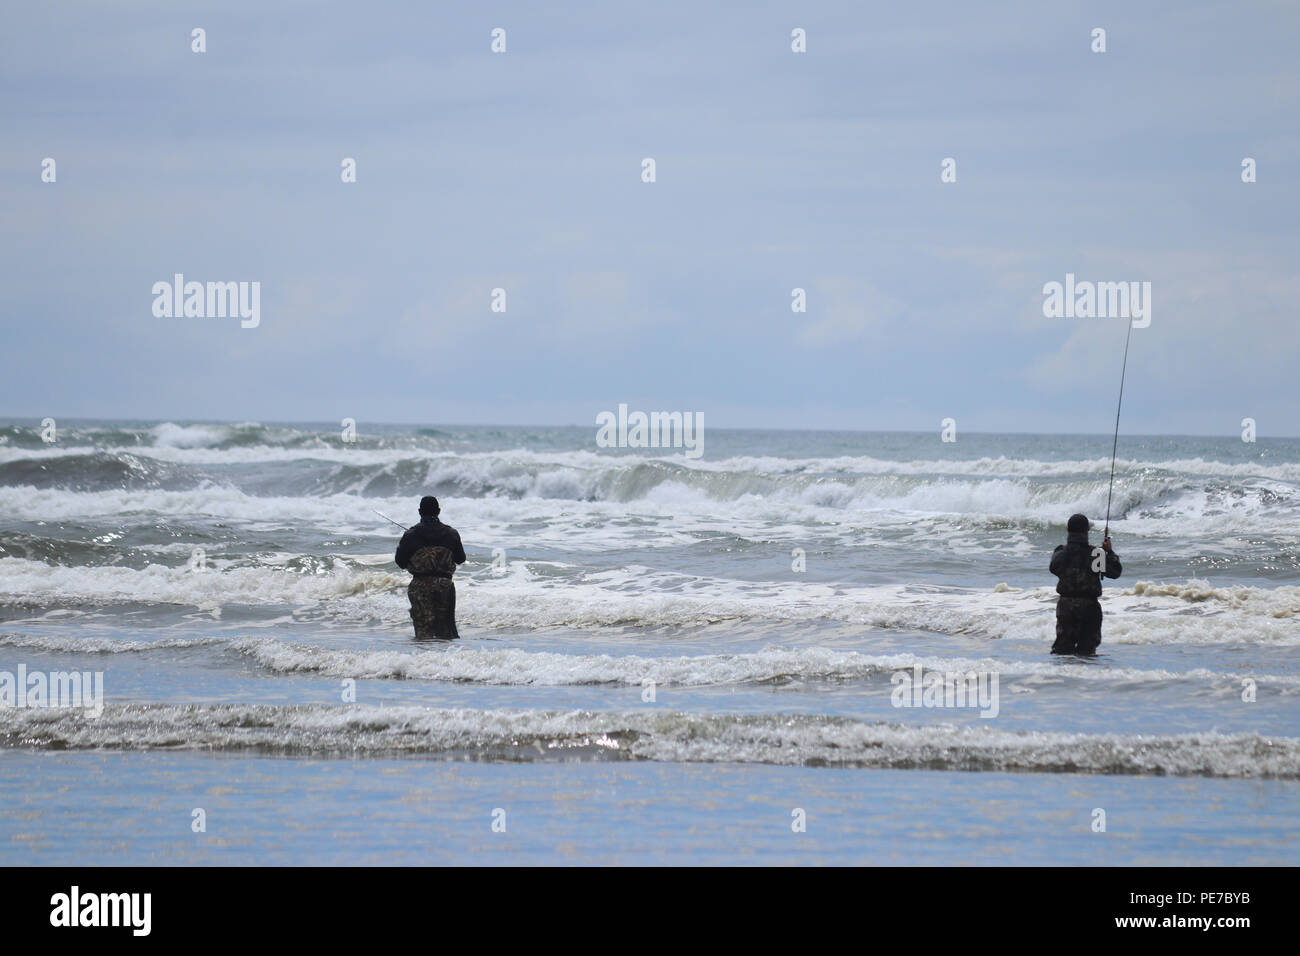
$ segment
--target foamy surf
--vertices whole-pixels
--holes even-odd
[[[1105,514],[1110,444],[1085,438],[968,435],[946,447],[934,437],[713,433],[703,460],[596,449],[584,429],[363,429],[351,448],[329,427],[170,423],[62,427],[54,447],[28,426],[0,428],[0,512],[14,517],[0,538],[0,668],[105,670],[108,708],[97,723],[55,711],[0,713],[7,743],[34,748],[245,750],[268,754],[412,755],[493,761],[572,759],[1294,778],[1300,674],[1287,655],[1300,644],[1300,446],[1170,438],[1136,443],[1118,464],[1112,529],[1126,572],[1104,590],[1103,659],[1090,663],[1051,659],[1056,594],[1046,566],[1071,511]],[[405,575],[391,563],[397,533],[373,509],[413,523],[415,502],[426,492],[441,496],[444,519],[461,530],[470,559],[457,575],[457,615],[464,640],[452,646],[411,645]],[[927,673],[998,675],[1002,720],[892,708],[893,677],[918,667]],[[321,705],[349,681],[364,681],[362,707]],[[622,712],[652,684],[674,705]],[[431,710],[411,702],[477,707]]]
[[[1040,644],[1052,640],[1055,594],[1052,588],[857,586],[828,582],[744,582],[633,566],[591,574],[567,563],[519,561],[499,572],[485,567],[459,577],[460,619],[467,627],[486,629],[702,628],[715,625],[830,626],[931,633]],[[326,555],[307,561],[265,551],[253,559],[212,558],[206,571],[154,564],[139,569],[116,566],[65,568],[23,558],[0,558],[0,602],[18,608],[64,607],[102,609],[125,605],[170,605],[217,612],[222,606],[308,610],[323,621],[346,625],[381,619],[393,628],[406,628],[405,574],[373,567],[388,555]],[[1106,642],[1111,645],[1212,645],[1241,643],[1277,647],[1300,647],[1300,587],[1217,586],[1201,579],[1164,583],[1138,580],[1131,589],[1111,588],[1104,597]]]
[[[272,673],[314,675],[341,679],[446,682],[501,686],[568,687],[601,685],[683,687],[796,683],[872,683],[888,687],[891,675],[920,666],[926,672],[963,673],[996,673],[1005,679],[1025,678],[1027,684],[1078,682],[1135,686],[1183,681],[1213,689],[1235,692],[1247,676],[1268,693],[1300,694],[1300,675],[1215,670],[1207,668],[1179,670],[1117,666],[1066,666],[1059,660],[1019,660],[921,655],[909,653],[872,654],[815,647],[788,648],[772,646],[750,653],[661,656],[561,653],[464,645],[438,646],[408,650],[344,650],[267,638],[239,637],[176,638],[141,641],[0,633],[0,646],[63,654],[119,654],[195,648],[216,649],[237,655]]]
[[[1076,667],[1065,671],[1057,661],[1014,661],[901,654],[877,655],[817,648],[766,648],[754,653],[663,657],[564,654],[518,650],[482,650],[464,647],[418,653],[395,651],[337,651],[265,639],[233,640],[231,649],[278,673],[314,673],[337,678],[449,681],[504,685],[562,686],[608,684],[674,686],[697,686],[797,681],[846,682],[880,679],[918,666],[928,671],[1001,674],[1011,676],[1133,684],[1190,680],[1236,689],[1245,675],[1271,688],[1300,689],[1300,675],[1243,674],[1198,668],[1187,671],[1117,667]]]
[[[631,760],[689,763],[744,763],[823,767],[1254,778],[1300,779],[1300,739],[1244,734],[1195,733],[1162,736],[1008,732],[980,727],[926,726],[860,722],[839,718],[784,714],[739,715],[640,711],[617,713],[529,711],[434,710],[416,707],[191,705],[110,704],[98,720],[53,710],[0,710],[0,737],[7,746],[81,750],[196,750],[297,755],[410,755],[486,761]]]

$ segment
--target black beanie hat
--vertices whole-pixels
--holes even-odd
[[[419,506],[419,513],[422,515],[437,515],[440,511],[440,506],[435,496],[424,496],[421,500]]]
[[[1085,515],[1076,513],[1068,519],[1067,532],[1088,532],[1090,528],[1090,524],[1089,520]]]

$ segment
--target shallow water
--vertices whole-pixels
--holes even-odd
[[[616,864],[653,865],[1067,865],[1295,864],[1295,783],[1188,778],[827,769],[724,764],[466,763],[421,760],[273,759],[169,753],[10,753],[0,757],[7,862],[74,866],[164,863],[210,865],[350,864],[473,865]],[[205,833],[192,832],[195,807],[205,810]],[[1097,808],[1106,810],[1106,832],[1092,830]],[[796,810],[804,810],[805,831],[793,831]],[[40,796],[22,783],[34,778],[45,784]]]
[[[1300,441],[1175,438],[1122,439],[1111,529],[1125,576],[1106,585],[1103,653],[1095,662],[1051,658],[1054,582],[1045,567],[1070,512],[1104,512],[1110,437],[977,436],[709,431],[700,460],[670,452],[596,449],[591,429],[374,429],[349,447],[328,427],[70,422],[50,447],[28,423],[0,427],[0,672],[103,672],[103,712],[0,707],[0,842],[7,862],[63,862],[47,828],[68,828],[117,862],[470,862],[505,845],[512,862],[1030,862],[1295,863],[1300,757]],[[390,563],[397,532],[373,508],[407,521],[421,494],[437,494],[470,555],[457,580],[461,643],[413,645],[400,572]],[[896,707],[898,682],[917,667],[998,681],[984,707]],[[221,798],[222,832],[190,834],[187,800],[209,791]],[[375,823],[340,826],[322,846],[294,837],[288,811],[306,834],[361,814]],[[477,832],[494,806],[507,806],[510,835]],[[789,832],[793,806],[809,809],[808,833]],[[1107,833],[1089,829],[1094,807],[1108,810]]]

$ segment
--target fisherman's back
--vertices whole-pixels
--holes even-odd
[[[1099,550],[1088,542],[1088,521],[1084,515],[1071,516],[1068,527],[1067,542],[1054,550],[1049,566],[1051,573],[1057,576],[1056,639],[1051,650],[1055,654],[1093,655],[1101,641],[1102,612],[1099,599],[1102,592],[1102,577],[1119,578],[1123,569],[1118,557],[1110,548],[1108,537]],[[1098,571],[1098,550],[1105,556]]]
[[[463,564],[466,558],[459,534],[455,529],[443,523],[435,517],[425,517],[420,523],[409,528],[403,536],[396,551],[395,560],[399,567],[405,570],[409,569],[410,561],[416,552],[425,547],[443,547],[449,552],[455,564]]]
[[[452,580],[456,566],[467,561],[458,531],[437,519],[440,508],[436,498],[427,495],[420,503],[421,522],[406,531],[396,550],[394,560],[399,567],[410,572],[413,576],[407,590],[416,639],[455,639],[459,637],[455,622],[455,588]]]
[[[1059,578],[1055,589],[1060,596],[1071,598],[1099,598],[1102,593],[1101,575],[1094,568],[1095,558],[1094,549],[1085,538],[1082,542],[1073,541],[1055,548],[1050,565],[1050,571]],[[1107,553],[1107,576],[1118,578],[1120,573],[1119,560],[1111,553]]]

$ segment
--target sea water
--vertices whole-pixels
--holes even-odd
[[[1055,583],[1046,566],[1072,512],[1105,518],[1111,436],[969,435],[708,430],[706,453],[597,447],[594,428],[360,426],[354,440],[329,424],[62,422],[52,444],[31,421],[0,426],[0,674],[101,675],[103,709],[0,702],[0,859],[7,863],[1056,863],[1271,864],[1300,862],[1300,440],[1122,436],[1110,530],[1125,573],[1105,586],[1102,654],[1094,660],[1053,658]],[[458,643],[415,644],[393,550],[399,533],[375,509],[413,525],[421,495],[436,494],[470,557],[457,574]],[[983,701],[921,691],[932,675],[983,683]]]

